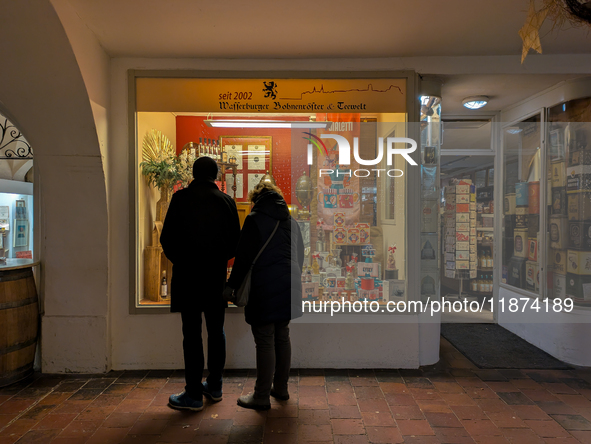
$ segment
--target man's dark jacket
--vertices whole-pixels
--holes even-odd
[[[277,231],[257,261],[253,269],[248,303],[245,309],[245,321],[252,325],[268,324],[286,321],[301,316],[301,302],[302,298],[301,275],[304,258],[304,246],[298,223],[291,217],[286,203],[280,195],[271,191],[265,191],[256,201],[251,213],[247,216],[242,231],[231,276],[227,284],[235,290],[240,287],[255,257],[271,234],[278,220],[279,224]]]
[[[231,197],[220,191],[212,180],[194,180],[188,188],[177,191],[173,196],[164,222],[160,240],[165,254],[173,265],[171,285],[171,311],[200,310],[220,304],[226,279],[227,261],[234,256],[240,233],[240,225],[236,206]]]

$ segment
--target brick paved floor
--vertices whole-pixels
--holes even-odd
[[[200,413],[186,413],[172,410],[166,406],[169,395],[183,389],[182,373],[177,371],[138,371],[112,372],[106,375],[40,375],[34,381],[0,389],[0,444],[25,443],[43,444],[190,443],[216,444],[235,443],[319,443],[354,444],[377,443],[516,443],[591,443],[591,370],[552,371],[548,370],[479,370],[442,338],[441,363],[416,370],[373,371],[309,370],[294,371],[290,384],[291,399],[287,402],[272,402],[272,410],[260,413],[236,407],[236,397],[253,390],[254,372],[229,371],[225,379],[223,402],[215,404],[206,402],[206,408]]]

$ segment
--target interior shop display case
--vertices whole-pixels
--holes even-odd
[[[572,298],[575,304],[581,306],[591,306],[591,122],[591,98],[583,98],[559,104],[548,109],[546,172],[549,190],[545,214],[548,226],[547,256],[548,260],[548,295],[557,298]]]

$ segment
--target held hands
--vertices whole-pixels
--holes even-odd
[[[231,287],[226,285],[222,295],[224,301],[229,302],[233,302],[234,300],[234,289]]]

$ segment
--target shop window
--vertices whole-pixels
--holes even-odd
[[[541,174],[541,118],[538,114],[532,117],[504,128],[503,133],[503,159],[504,169],[503,186],[504,208],[502,243],[502,283],[524,290],[539,296],[542,280],[539,250],[541,241],[540,218],[541,203],[540,198],[541,184],[545,185],[545,181]]]
[[[546,214],[549,240],[546,251],[548,275],[547,282],[548,296],[559,299],[572,298],[575,305],[591,306],[591,122],[591,98],[583,98],[560,104],[548,109],[547,142],[547,158],[548,202]]]
[[[160,231],[172,193],[191,182],[190,167],[197,156],[209,156],[215,158],[220,168],[218,186],[235,199],[242,223],[249,212],[248,192],[264,178],[275,182],[282,190],[293,216],[300,225],[306,249],[303,276],[304,298],[311,301],[375,301],[381,304],[407,300],[406,271],[407,244],[406,174],[410,167],[404,157],[395,154],[389,166],[386,149],[387,137],[407,137],[404,80],[354,80],[352,88],[343,88],[347,81],[342,79],[332,88],[329,80],[307,80],[304,86],[295,85],[307,94],[316,91],[369,91],[374,97],[392,97],[392,103],[382,99],[375,111],[326,113],[305,111],[276,114],[265,112],[250,113],[220,112],[218,94],[210,101],[184,102],[187,95],[170,93],[175,88],[190,84],[193,92],[198,90],[205,94],[222,84],[225,90],[253,91],[253,98],[262,88],[264,80],[252,79],[233,80],[141,78],[137,90],[135,169],[136,209],[136,278],[135,307],[166,307],[170,301],[168,288],[173,268],[159,245]],[[149,177],[150,145],[158,147],[166,153],[154,160],[170,164],[177,174],[170,183],[157,183]],[[323,133],[342,136],[350,143],[350,165],[341,165],[337,139],[322,138]],[[249,124],[220,128],[211,126],[211,120],[252,120]],[[273,83],[278,99],[303,96],[285,93],[288,79]],[[301,122],[303,127],[270,128],[264,122]],[[306,123],[327,121],[326,129],[307,129]],[[370,166],[360,163],[357,158],[373,162],[382,151],[382,160]],[[320,100],[334,100],[327,94],[316,99],[315,107],[321,105]],[[265,96],[260,106],[278,104]],[[436,159],[426,147],[429,166]],[[424,288],[430,292],[438,286],[436,281]],[[334,110],[343,105],[342,99],[335,99]],[[439,242],[435,239],[432,246],[437,251]],[[242,94],[237,101],[251,96]],[[299,97],[294,107],[301,107]],[[159,90],[170,94],[159,96]],[[257,107],[251,100],[247,106]],[[160,89],[167,81],[172,84]]]

